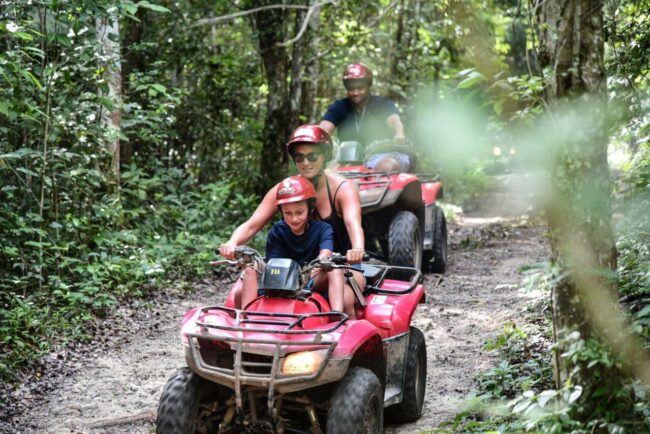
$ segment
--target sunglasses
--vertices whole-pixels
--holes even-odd
[[[293,154],[293,158],[296,163],[303,163],[306,159],[310,162],[315,162],[318,160],[322,153],[320,152],[311,152],[306,154],[296,153]]]

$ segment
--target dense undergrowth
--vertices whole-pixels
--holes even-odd
[[[207,271],[208,263],[214,256],[214,250],[231,232],[235,224],[250,214],[257,201],[254,197],[241,195],[231,182],[218,182],[194,186],[177,170],[160,168],[151,175],[133,165],[123,173],[120,191],[112,194],[101,194],[81,203],[60,203],[57,217],[43,224],[43,219],[36,213],[20,214],[8,208],[5,201],[1,226],[2,252],[9,262],[4,267],[5,272],[0,279],[0,333],[2,337],[0,356],[0,378],[7,381],[20,369],[56,345],[64,344],[68,340],[85,338],[83,323],[96,316],[101,316],[124,298],[142,296],[149,292],[202,275]],[[29,153],[14,153],[11,162],[21,168],[21,159],[29,157]],[[89,181],[86,174],[85,182],[101,184],[100,175]],[[3,193],[11,200],[11,191],[5,188]]]

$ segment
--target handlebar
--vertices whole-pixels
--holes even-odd
[[[310,262],[305,268],[305,272],[309,272],[315,268],[319,268],[324,271],[328,272],[334,269],[350,269],[353,267],[347,263],[347,259],[345,255],[338,253],[333,253],[329,258],[317,259]],[[369,254],[365,253],[362,260],[367,262],[370,258]]]
[[[244,245],[235,247],[235,254],[236,260],[223,259],[223,260],[212,261],[209,263],[211,266],[226,265],[242,266],[246,266],[254,262],[264,262],[264,259],[259,252],[252,248]]]

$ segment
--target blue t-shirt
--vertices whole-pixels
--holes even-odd
[[[266,251],[266,260],[274,258],[289,258],[295,260],[301,266],[317,258],[321,250],[325,249],[333,251],[333,232],[332,228],[328,223],[318,220],[309,222],[303,234],[301,235],[295,235],[287,224],[282,220],[273,225],[267,236]]]
[[[356,113],[353,105],[349,98],[339,99],[330,105],[322,119],[330,122],[336,126],[339,140],[344,141],[352,140],[367,144],[377,140],[391,139],[394,134],[392,130],[388,125],[386,120],[390,115],[399,113],[395,103],[387,97],[370,95],[364,111],[360,113]]]

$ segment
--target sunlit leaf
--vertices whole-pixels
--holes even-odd
[[[576,385],[574,389],[569,396],[568,401],[569,404],[571,404],[578,400],[582,394],[583,389],[581,385]]]
[[[457,89],[463,89],[471,87],[486,80],[485,77],[481,74],[475,71],[469,73],[465,79],[458,83]]]
[[[140,7],[154,11],[159,12],[164,12],[162,13],[170,12],[170,10],[164,7],[159,5],[153,4],[147,1],[141,1],[137,3],[137,6]]]

